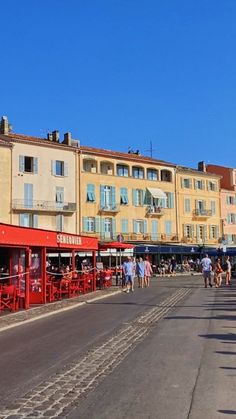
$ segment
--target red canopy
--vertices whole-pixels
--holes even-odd
[[[115,249],[119,250],[129,249],[133,249],[134,247],[134,245],[126,243],[120,242],[109,242],[107,243],[101,243],[100,242],[99,247],[98,251],[99,250]]]

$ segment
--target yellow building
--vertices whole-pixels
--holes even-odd
[[[180,242],[185,243],[218,247],[219,240],[222,235],[222,231],[220,197],[220,176],[206,172],[204,168],[204,163],[199,163],[199,170],[182,167],[176,167],[176,190],[177,212],[177,233],[180,238]]]
[[[178,242],[176,227],[175,186],[175,168],[172,164],[142,156],[135,153],[122,153],[100,149],[81,146],[80,151],[79,189],[80,193],[79,206],[81,210],[81,233],[96,236],[102,241],[116,240],[121,233],[124,240],[135,243],[172,242]]]
[[[11,210],[10,206],[11,198],[11,161],[12,145],[7,142],[0,137],[0,194],[1,198],[0,207],[0,223],[11,223]]]
[[[76,207],[77,197],[76,177],[77,175],[78,143],[72,139],[69,133],[65,134],[63,143],[59,143],[59,134],[56,130],[45,139],[12,133],[6,117],[1,121],[1,137],[6,142],[12,145],[12,162],[9,166],[8,171],[11,167],[11,186],[9,190],[11,194],[9,201],[11,203],[10,218],[10,222],[15,225],[39,228],[76,233],[78,232]]]

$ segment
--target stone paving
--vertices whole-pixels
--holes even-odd
[[[174,308],[177,303],[193,291],[187,288],[180,288],[162,302],[138,317],[133,321],[122,325],[120,329],[99,346],[91,349],[82,357],[70,364],[65,366],[59,373],[53,375],[46,381],[37,386],[25,395],[4,408],[2,407],[0,411],[0,419],[20,419],[47,418],[51,419],[56,418],[66,418],[69,413],[78,406],[81,400],[88,392],[94,388],[121,363],[126,356],[139,344],[158,322],[169,312]],[[111,290],[106,293],[113,292]]]
[[[69,310],[74,308],[79,305],[86,304],[87,302],[108,297],[117,293],[121,292],[121,287],[112,286],[112,287],[86,294],[81,295],[73,298],[60,300],[55,302],[33,307],[27,310],[23,310],[13,313],[9,313],[5,312],[0,315],[0,331],[8,328],[17,326],[22,324],[26,322],[32,321],[36,318],[48,316],[56,313],[62,310]]]

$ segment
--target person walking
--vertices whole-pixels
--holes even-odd
[[[176,276],[177,262],[175,256],[172,256],[170,264],[170,270],[171,276]]]
[[[139,288],[143,288],[144,284],[144,280],[145,264],[142,258],[143,257],[139,257],[139,258],[136,264],[136,273],[138,280],[138,286]]]
[[[217,288],[221,286],[222,280],[222,274],[223,270],[221,266],[221,262],[220,258],[217,258],[216,262],[214,266],[214,277],[215,287]]]
[[[230,257],[228,256],[227,255],[225,264],[226,266],[226,285],[230,285],[231,281],[231,267],[232,269],[231,264]]]
[[[211,259],[207,256],[209,255],[207,253],[204,258],[201,261],[202,272],[205,286],[206,289],[207,287],[207,280],[210,287],[212,287],[211,279],[212,265]]]
[[[134,265],[132,260],[131,257],[127,257],[126,261],[123,263],[122,267],[123,273],[125,280],[126,287],[124,291],[126,291],[128,294],[130,291],[134,291],[133,282],[133,271]]]
[[[145,258],[144,267],[144,283],[145,287],[149,287],[150,285],[150,278],[153,272],[152,269],[151,264],[148,258],[148,257]]]

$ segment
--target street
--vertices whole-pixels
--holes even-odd
[[[225,418],[229,415],[236,415],[235,384],[235,308],[236,293],[234,283],[230,288],[223,286],[219,289],[204,288],[202,276],[181,276],[174,278],[153,278],[150,288],[140,289],[136,288],[134,293],[127,294],[122,292],[108,298],[89,302],[85,305],[0,332],[0,344],[1,350],[0,367],[1,371],[0,390],[1,397],[0,418],[18,419],[35,417],[82,419],[212,419]]]

